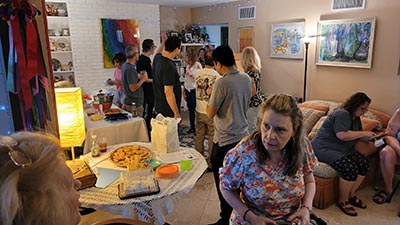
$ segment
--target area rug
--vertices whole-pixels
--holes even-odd
[[[194,148],[195,146],[195,134],[193,133],[188,133],[189,127],[185,125],[181,125],[181,123],[178,127],[178,133],[180,145],[181,147],[185,147]]]

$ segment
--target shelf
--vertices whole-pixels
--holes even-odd
[[[49,36],[50,39],[58,39],[63,38],[70,39],[70,36]]]
[[[68,19],[68,16],[47,16],[48,19]]]
[[[70,54],[73,52],[71,51],[51,51],[51,54],[55,53],[56,54]]]
[[[70,73],[74,73],[74,71],[72,70],[70,71],[53,71],[54,74],[63,74]]]

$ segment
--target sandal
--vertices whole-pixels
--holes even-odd
[[[388,198],[389,194],[388,194],[382,190],[378,192],[374,195],[373,200],[375,203],[379,204],[383,204],[388,202]]]
[[[348,201],[344,202],[338,202],[337,205],[344,213],[350,216],[356,216],[358,215],[354,208],[352,207]]]
[[[361,199],[360,199],[356,196],[354,194],[354,196],[348,199],[348,202],[352,205],[359,208],[364,209],[368,208],[367,207],[367,205],[363,203]]]

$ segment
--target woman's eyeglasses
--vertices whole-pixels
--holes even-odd
[[[23,168],[32,164],[32,160],[23,152],[18,150],[14,150],[16,149],[12,148],[18,146],[18,142],[13,138],[10,136],[0,136],[0,146],[4,146],[8,148],[9,150],[8,155],[15,165]]]

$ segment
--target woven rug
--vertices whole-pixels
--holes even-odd
[[[193,133],[187,133],[187,132],[189,129],[189,127],[185,125],[179,125],[178,128],[178,133],[180,145],[181,147],[185,147],[194,148],[195,144],[195,134]]]

